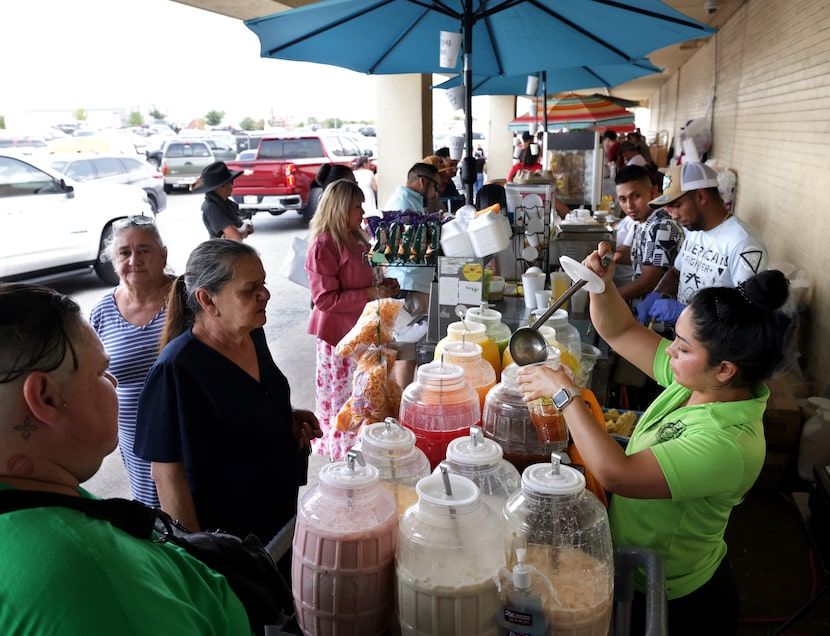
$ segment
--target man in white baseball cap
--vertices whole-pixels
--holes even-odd
[[[738,219],[725,206],[719,192],[717,171],[706,165],[696,162],[688,162],[670,168],[665,172],[662,195],[649,202],[651,208],[667,207],[672,218],[686,230],[686,236],[673,267],[669,269],[655,289],[638,307],[638,318],[645,323],[655,320],[673,324],[691,296],[699,289],[714,286],[736,286],[748,278],[767,268],[767,249],[763,242],[755,236],[752,230]]]

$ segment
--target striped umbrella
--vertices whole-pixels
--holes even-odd
[[[548,131],[555,129],[579,129],[593,127],[620,131],[633,130],[634,115],[610,99],[599,94],[583,95],[568,93],[548,97],[546,103]],[[535,111],[514,119],[509,124],[510,130],[527,130],[531,124],[540,125],[543,116],[537,103]]]

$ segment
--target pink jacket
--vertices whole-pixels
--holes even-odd
[[[338,255],[336,244],[328,233],[322,233],[309,245],[305,265],[308,275],[312,300],[314,304],[311,314],[307,333],[313,334],[333,346],[354,326],[368,300],[365,289],[374,286],[375,274],[373,269],[366,261],[365,255],[370,247],[365,243],[361,243],[351,249],[343,247],[342,254]]]

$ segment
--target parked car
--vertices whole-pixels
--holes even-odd
[[[255,159],[257,154],[257,149],[248,149],[242,151],[238,153],[235,160],[238,161],[249,161]]]
[[[50,152],[49,145],[44,140],[29,136],[13,137],[5,137],[0,137],[0,151],[7,150],[14,150],[16,153],[26,155],[45,155]]]
[[[216,161],[208,144],[203,140],[195,140],[174,138],[165,142],[162,148],[161,171],[164,181],[164,191],[169,194],[175,188],[181,188],[188,189],[199,177],[203,168]]]
[[[97,181],[135,185],[142,188],[145,192],[154,214],[163,211],[167,206],[167,194],[164,190],[164,184],[162,174],[140,158],[113,154],[83,153],[62,153],[51,155],[48,160],[53,169],[77,181]]]
[[[235,146],[235,140],[233,145],[224,139],[213,137],[206,137],[204,140],[210,148],[213,155],[216,161],[223,161],[235,159],[238,152]]]
[[[92,268],[103,282],[114,285],[119,282],[111,262],[102,255],[114,223],[129,216],[150,215],[152,211],[144,191],[135,186],[92,182],[77,182],[55,171],[39,159],[0,152],[0,217],[3,221],[0,236],[0,281],[22,280],[77,269]]]

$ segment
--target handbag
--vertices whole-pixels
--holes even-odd
[[[309,287],[308,275],[305,269],[306,256],[308,249],[308,241],[304,238],[295,236],[280,268],[280,273],[289,280],[297,284],[307,288]]]
[[[270,554],[256,536],[250,534],[244,539],[219,530],[191,532],[160,509],[152,508],[137,501],[117,498],[98,500],[41,491],[15,490],[1,490],[0,495],[0,514],[27,508],[56,506],[75,509],[93,518],[103,520],[139,539],[157,542],[168,542],[180,547],[212,569],[223,575],[246,609],[251,628],[257,634],[264,634],[267,626],[278,625],[282,626],[289,622],[293,613],[293,598],[290,588],[278,570]]]

